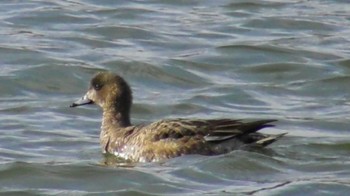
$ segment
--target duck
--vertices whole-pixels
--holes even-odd
[[[100,141],[101,149],[103,154],[112,154],[120,158],[133,162],[157,162],[189,154],[196,154],[209,156],[228,153],[246,146],[253,146],[264,147],[276,141],[287,133],[275,134],[266,134],[258,132],[261,129],[273,126],[274,119],[255,120],[233,119],[228,118],[216,119],[187,119],[183,118],[173,119],[165,119],[150,123],[145,124],[133,125],[130,120],[130,112],[132,104],[132,91],[128,83],[119,75],[108,71],[98,72],[91,80],[89,87],[84,96],[71,104],[70,107],[76,107],[89,104],[95,104],[102,108],[102,121],[100,135]]]

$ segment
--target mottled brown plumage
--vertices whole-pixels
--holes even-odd
[[[73,103],[70,107],[75,107],[81,105],[94,103],[100,106],[103,110],[103,117],[100,136],[101,146],[103,153],[110,153],[128,160],[136,162],[145,162],[158,161],[187,154],[213,155],[226,153],[244,146],[251,145],[265,146],[275,141],[285,134],[271,135],[256,133],[260,129],[274,125],[267,124],[276,120],[245,120],[223,119],[202,120],[196,119],[176,119],[162,120],[146,125],[139,125],[135,126],[131,125],[129,116],[132,103],[132,95],[130,87],[123,78],[116,74],[109,72],[100,72],[91,80],[89,89],[85,96],[81,99]]]

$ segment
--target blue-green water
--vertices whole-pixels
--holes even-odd
[[[350,117],[350,13],[348,2],[339,0],[304,0],[266,1],[251,0],[187,1],[156,1],[69,0],[47,1],[38,0],[18,1],[2,0],[0,7],[0,193],[16,195],[141,195],[168,194],[179,195],[347,195],[350,191]],[[134,123],[149,122],[164,118],[278,118],[277,126],[263,131],[269,133],[288,132],[288,135],[268,148],[260,151],[235,151],[225,155],[209,157],[193,155],[176,158],[163,163],[127,165],[117,164],[113,157],[104,157],[100,152],[98,137],[101,117],[100,108],[90,106],[72,109],[67,106],[85,92],[90,78],[99,70],[109,70],[120,74],[128,80],[134,92],[134,104],[131,117]]]

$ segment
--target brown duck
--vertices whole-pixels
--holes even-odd
[[[270,124],[267,124],[276,120],[248,120],[222,119],[198,120],[200,119],[174,119],[162,120],[152,123],[144,125],[132,125],[130,121],[130,110],[132,103],[132,93],[130,88],[126,81],[118,75],[110,72],[100,72],[93,77],[90,83],[90,87],[84,97],[73,103],[70,107],[74,107],[82,105],[95,103],[103,109],[103,117],[100,136],[101,146],[103,153],[110,153],[130,161],[137,162],[147,162],[158,161],[187,154],[215,155],[226,153],[244,146],[266,146],[272,143],[285,134],[271,135],[256,132],[262,128],[274,126]]]

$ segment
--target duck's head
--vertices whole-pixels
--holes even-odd
[[[98,105],[105,111],[112,111],[123,114],[128,116],[131,107],[132,101],[132,93],[130,87],[124,79],[118,75],[110,72],[99,72],[91,79],[89,88],[86,94],[80,99],[71,104],[70,107],[75,107],[88,104],[94,104]]]

